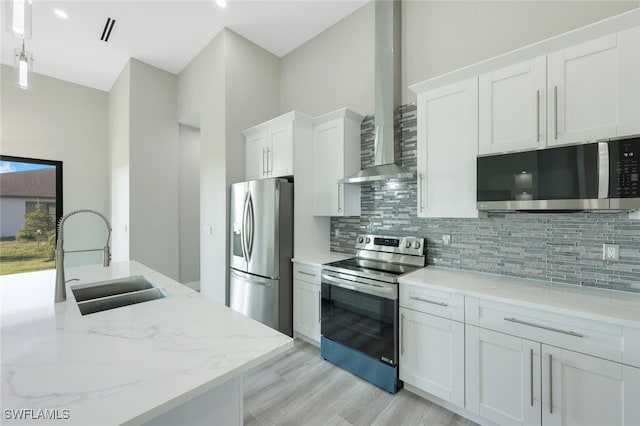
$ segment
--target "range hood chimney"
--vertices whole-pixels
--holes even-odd
[[[374,150],[375,158],[373,167],[364,169],[353,175],[340,180],[339,183],[358,183],[392,179],[414,179],[416,175],[414,171],[399,165],[400,157],[400,130],[396,128],[394,115],[401,102],[400,66],[401,5],[399,0],[375,0],[375,127]]]

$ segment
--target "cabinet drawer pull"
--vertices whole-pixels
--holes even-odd
[[[301,274],[310,276],[315,277],[316,277],[316,274],[314,273],[310,273],[305,271],[299,270],[298,269],[298,273]]]
[[[547,330],[572,336],[581,338],[585,337],[584,335],[573,331],[569,331],[555,328],[542,325],[524,321],[514,318],[504,317],[504,320],[507,321],[516,323],[533,327]]]
[[[410,299],[418,301],[432,304],[441,306],[448,307],[448,304],[441,302],[434,301],[414,296],[410,296]]]

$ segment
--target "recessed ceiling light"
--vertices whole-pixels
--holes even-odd
[[[67,19],[68,17],[67,13],[62,10],[58,9],[55,9],[54,11],[55,15],[62,19]]]
[[[226,0],[216,0],[216,4],[221,8],[225,8],[227,5],[227,4]]]

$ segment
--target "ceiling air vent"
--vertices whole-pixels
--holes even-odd
[[[115,23],[115,19],[108,17],[105,24],[101,37],[101,41],[108,42],[110,36],[113,29]]]

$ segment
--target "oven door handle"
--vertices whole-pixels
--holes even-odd
[[[356,281],[346,281],[328,275],[322,274],[322,282],[330,285],[334,285],[343,288],[356,291],[362,291],[362,292],[389,299],[395,299],[395,292],[393,288],[369,284]]]

